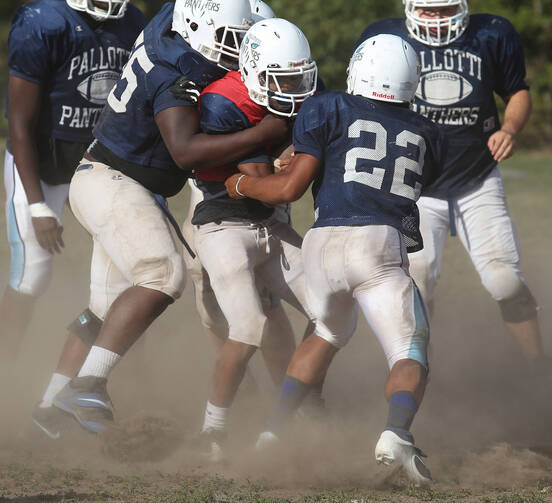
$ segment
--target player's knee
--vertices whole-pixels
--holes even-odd
[[[502,300],[498,302],[503,320],[510,323],[519,323],[533,319],[537,316],[538,306],[536,301],[529,289],[523,282],[521,287],[515,295],[511,298]]]
[[[517,295],[524,284],[521,275],[514,264],[497,261],[493,261],[486,265],[484,269],[480,271],[481,279],[483,285],[495,301],[500,302],[506,299],[510,299]]]
[[[81,339],[87,346],[92,347],[94,344],[98,336],[102,326],[102,319],[95,315],[91,310],[87,308],[70,324],[68,325],[67,329]]]
[[[262,315],[249,316],[245,315],[238,319],[229,321],[229,339],[252,346],[259,347],[263,344],[263,340],[266,332],[268,323],[266,316]]]
[[[133,282],[135,285],[160,291],[171,297],[174,301],[181,296],[186,284],[186,274],[185,269],[181,255],[176,253],[165,256],[145,259],[139,261],[134,267],[132,271]]]
[[[18,293],[35,297],[38,297],[45,293],[49,286],[52,278],[53,267],[52,260],[43,260],[45,261],[35,262],[31,267],[26,264],[24,268],[20,268],[12,262],[10,274],[10,279],[9,283],[11,288]]]

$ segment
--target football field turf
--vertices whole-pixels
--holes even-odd
[[[231,414],[230,460],[220,465],[209,465],[194,452],[192,439],[200,427],[214,354],[200,327],[193,300],[193,289],[190,281],[181,300],[172,305],[113,372],[109,389],[122,430],[116,436],[101,439],[74,431],[62,442],[45,441],[31,426],[29,416],[48,382],[65,336],[65,326],[87,306],[91,240],[67,210],[64,217],[66,249],[56,259],[54,282],[38,307],[18,359],[0,368],[0,502],[243,502],[384,502],[446,501],[514,503],[552,501],[552,368],[542,376],[529,376],[502,325],[497,306],[486,293],[458,240],[449,238],[436,297],[435,315],[431,325],[431,375],[426,397],[412,428],[417,444],[429,455],[427,462],[437,482],[429,489],[411,488],[400,471],[376,466],[372,452],[388,412],[382,391],[388,373],[381,348],[363,321],[351,343],[337,356],[326,382],[327,417],[313,422],[299,416],[280,445],[270,454],[257,455],[251,448],[276,396],[259,356],[255,356],[251,366],[258,386],[243,386]],[[550,262],[552,242],[552,155],[520,153],[502,166],[510,210],[519,231],[524,273],[541,307],[540,320],[546,350],[552,353],[552,268]],[[312,222],[312,200],[309,194],[294,205],[293,220],[302,235]],[[3,211],[0,217],[0,280],[3,289],[9,275],[9,256]],[[169,202],[175,216],[182,222],[187,209],[187,191]],[[306,324],[300,315],[289,312],[298,339]]]

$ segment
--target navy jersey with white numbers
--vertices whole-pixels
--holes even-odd
[[[192,49],[182,37],[171,29],[174,3],[166,3],[147,26],[136,41],[127,66],[108,98],[107,104],[93,133],[99,142],[122,161],[130,164],[124,173],[134,178],[152,191],[168,196],[173,195],[181,189],[187,178],[187,173],[176,166],[164,143],[154,118],[159,112],[172,107],[195,106],[187,101],[173,96],[168,90],[182,74],[202,87],[223,76],[225,71]],[[92,150],[93,155],[97,157],[96,150]]]
[[[422,239],[419,232],[419,219],[416,204],[423,187],[437,176],[446,150],[443,136],[431,121],[403,107],[331,90],[319,94],[305,101],[298,114],[293,133],[293,141],[296,153],[310,154],[320,160],[323,166],[313,184],[315,211],[315,227],[340,226],[387,225],[395,227],[405,236],[408,252],[422,249]]]
[[[133,43],[146,24],[146,19],[136,7],[129,5],[123,19],[88,24],[87,18],[68,6],[65,0],[40,0],[22,5],[17,11],[13,20],[9,37],[9,54],[8,63],[11,75],[39,84],[44,89],[37,131],[39,135],[72,142],[89,143],[92,139],[92,129],[97,121],[108,94],[115,83],[128,59]]]
[[[486,14],[470,15],[468,28],[459,39],[443,47],[430,47],[410,37],[404,19],[387,19],[371,24],[363,33],[357,44],[377,34],[388,33],[400,36],[409,42],[419,55],[422,73],[413,108],[439,125],[448,138],[448,154],[443,173],[424,194],[441,198],[457,196],[479,185],[496,165],[487,147],[488,138],[499,129],[499,120],[493,92],[505,98],[528,87],[525,81],[525,67],[523,50],[518,35],[509,21],[502,17]]]

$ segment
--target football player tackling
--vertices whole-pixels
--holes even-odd
[[[258,347],[266,359],[266,349],[287,342],[286,334],[270,330],[258,290],[259,282],[305,315],[305,283],[301,258],[301,238],[291,227],[274,217],[274,208],[253,200],[235,200],[228,197],[224,184],[225,178],[239,171],[257,176],[271,174],[273,165],[266,149],[262,148],[257,154],[220,168],[196,173],[197,183],[205,197],[195,208],[192,223],[196,226],[195,241],[199,258],[208,273],[213,290],[229,325],[229,334],[220,351],[214,372],[212,388],[206,409],[203,430],[207,453],[216,459],[219,455],[226,431],[228,413],[248,362]],[[200,109],[200,124],[203,132],[220,135],[253,126],[270,112],[287,117],[295,116],[301,103],[316,91],[317,67],[311,57],[309,45],[303,33],[293,24],[283,19],[274,18],[258,22],[246,34],[240,50],[240,72],[233,72],[207,87],[201,96]],[[283,378],[292,350],[283,364],[271,372],[271,377],[279,385]]]
[[[421,459],[409,429],[424,394],[428,368],[427,351],[429,328],[421,297],[408,272],[407,251],[421,248],[416,202],[423,187],[433,176],[442,159],[442,139],[437,128],[428,120],[408,109],[418,84],[420,66],[413,48],[400,37],[381,34],[364,42],[353,54],[349,67],[347,92],[328,92],[312,97],[303,104],[294,127],[293,140],[296,154],[285,171],[263,178],[235,175],[226,181],[227,190],[233,198],[250,197],[271,204],[294,201],[301,196],[312,182],[315,207],[315,224],[305,237],[302,250],[307,286],[308,307],[315,317],[316,331],[298,347],[288,368],[277,406],[258,442],[258,446],[277,439],[284,424],[298,407],[310,388],[326,371],[337,351],[347,343],[356,330],[358,305],[383,347],[391,371],[385,389],[389,405],[388,422],[376,446],[376,462],[403,464],[409,477],[417,483],[429,482],[431,476]]]

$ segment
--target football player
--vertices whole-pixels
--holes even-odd
[[[421,81],[414,100],[414,109],[436,123],[449,140],[449,147],[442,174],[424,194],[419,203],[424,249],[411,257],[411,272],[431,310],[448,231],[453,235],[457,234],[468,252],[485,288],[498,303],[504,323],[519,345],[526,359],[536,364],[544,360],[537,314],[537,304],[526,283],[520,268],[520,251],[515,226],[508,212],[502,180],[497,164],[514,154],[517,138],[531,115],[531,98],[525,79],[524,55],[518,35],[509,21],[499,16],[484,14],[469,15],[467,0],[404,0],[406,19],[387,19],[368,26],[358,43],[379,33],[393,33],[409,39],[420,57],[422,68]],[[493,93],[502,97],[506,104],[503,125],[499,121]]]
[[[191,222],[196,205],[204,199],[203,192],[198,188],[196,180],[190,180],[189,185],[191,191],[188,214],[182,228],[182,232],[195,255],[184,253],[184,258],[189,276],[193,282],[196,307],[206,334],[213,343],[217,352],[222,346],[228,335],[228,324],[218,305],[215,294],[211,287],[208,275],[200,261],[195,248],[194,227]],[[290,322],[278,298],[270,293],[269,289],[260,284],[261,300],[264,312],[267,318],[267,333],[275,335],[268,336],[266,340],[275,340],[275,344],[267,343],[263,352],[270,374],[281,378],[295,348],[295,342],[293,330]],[[268,5],[260,0],[250,0],[252,17],[255,22],[263,19],[276,17]],[[290,223],[290,216],[289,209],[286,204],[284,208],[279,207],[278,216],[285,223]],[[249,380],[254,379],[249,368],[246,375]]]
[[[442,158],[443,140],[438,130],[429,120],[409,110],[418,82],[420,66],[413,48],[400,37],[382,34],[367,40],[354,51],[348,69],[347,92],[326,92],[309,99],[300,110],[293,130],[293,141],[296,153],[288,167],[280,173],[262,178],[235,174],[225,182],[231,198],[249,197],[270,204],[293,201],[301,197],[312,181],[315,210],[315,223],[305,236],[302,249],[307,287],[308,307],[315,317],[316,331],[298,347],[288,368],[277,406],[257,444],[259,448],[277,440],[284,424],[297,408],[312,386],[327,370],[334,356],[354,334],[359,306],[384,350],[391,371],[384,390],[390,406],[387,424],[376,445],[375,456],[378,463],[401,463],[412,480],[419,484],[429,482],[431,477],[421,458],[409,429],[424,395],[428,366],[427,351],[429,328],[421,296],[409,274],[407,252],[422,248],[416,202],[423,188],[434,176]]]
[[[8,100],[9,137],[5,157],[4,180],[7,197],[5,206],[8,238],[11,250],[10,277],[0,305],[0,353],[2,358],[13,358],[30,320],[37,298],[45,292],[51,280],[54,255],[63,249],[61,216],[67,199],[70,179],[92,137],[91,133],[109,92],[127,61],[134,41],[147,22],[137,7],[127,5],[128,0],[38,0],[23,4],[16,12],[10,29],[8,65],[10,69]]]
[[[60,391],[50,390],[54,397],[50,419],[44,414],[36,420],[55,437],[59,432],[59,409],[66,412],[88,431],[101,432],[113,419],[111,403],[106,388],[107,377],[113,367],[153,321],[181,294],[185,283],[184,265],[169,228],[169,217],[164,199],[179,192],[192,169],[199,170],[239,159],[269,142],[278,143],[288,136],[289,125],[283,120],[270,115],[253,128],[230,135],[212,136],[198,133],[198,113],[196,105],[198,90],[236,67],[240,41],[251,23],[249,0],[224,0],[197,5],[184,0],[165,4],[136,40],[129,61],[107,100],[107,104],[93,132],[95,138],[72,179],[70,189],[71,206],[77,218],[93,237],[94,246],[91,269],[91,294],[89,306],[70,326],[70,335],[58,367],[66,369],[64,375],[71,378],[78,369],[78,375]],[[184,93],[174,93],[175,80]]]
[[[229,410],[250,358],[259,347],[263,354],[276,334],[269,330],[257,286],[259,282],[305,315],[305,288],[300,249],[301,237],[288,225],[274,217],[274,208],[252,200],[233,200],[228,197],[223,181],[231,174],[239,171],[263,176],[272,172],[272,162],[263,148],[256,155],[219,168],[196,173],[197,182],[205,197],[196,207],[191,221],[195,228],[195,242],[200,260],[207,272],[218,303],[229,325],[229,335],[221,349],[215,366],[211,391],[202,430],[206,452],[214,461],[221,456]],[[215,135],[252,127],[270,112],[287,117],[295,116],[301,103],[316,91],[317,67],[311,57],[309,45],[303,33],[293,24],[283,19],[273,18],[256,23],[246,34],[240,52],[240,72],[231,72],[205,89],[200,99],[200,123],[202,131]],[[287,360],[272,378],[279,385],[284,376]]]

